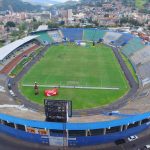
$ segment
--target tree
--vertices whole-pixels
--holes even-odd
[[[23,23],[19,25],[19,31],[21,31],[21,32],[26,30],[27,26],[27,24],[25,23]]]
[[[34,18],[33,17],[33,22],[37,22],[38,21]]]
[[[33,30],[37,29],[41,24],[42,26],[42,22],[40,22],[33,20],[31,24],[32,24]]]
[[[104,17],[109,17],[109,14],[105,14]]]
[[[3,47],[3,43],[4,42],[0,41],[0,47]]]
[[[92,22],[94,23],[92,24],[95,24],[95,26],[99,26],[98,20],[97,22],[96,20]]]
[[[48,28],[58,28],[60,26],[56,23],[52,22],[48,22],[48,24],[47,22]]]
[[[62,20],[61,22],[60,20],[60,24],[62,27],[65,23],[66,22]]]
[[[5,26],[6,27],[10,28],[8,27],[12,28],[10,27],[16,27],[15,23],[11,21],[8,21]]]
[[[15,31],[14,30],[11,34],[11,36],[15,37],[19,36],[19,32]]]
[[[124,24],[129,23],[130,25],[137,26],[141,26],[142,25],[138,20],[131,18],[124,17],[120,19],[120,23],[121,25]]]
[[[121,25],[125,23],[128,23],[128,18],[126,17],[124,17],[120,19],[120,23]]]

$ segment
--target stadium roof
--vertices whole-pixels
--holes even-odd
[[[43,31],[48,30],[48,25],[40,25],[36,31]]]
[[[14,50],[27,42],[29,42],[29,41],[34,39],[38,37],[39,36],[27,36],[27,37],[20,39],[9,44],[1,48],[0,49],[0,60],[2,60],[9,54],[14,51]]]
[[[121,119],[115,120],[113,120],[101,122],[77,123],[66,123],[66,129],[71,130],[79,130],[96,129],[100,129],[113,127],[117,126],[126,125],[134,123],[138,121],[140,121],[146,118],[149,118],[150,116],[150,112],[147,112],[143,114],[138,114],[134,116],[130,117],[126,117]],[[11,122],[17,124],[25,125],[30,127],[41,128],[51,129],[60,130],[64,130],[64,123],[48,122],[39,121],[33,120],[28,120],[11,116],[4,114],[0,114],[0,119],[3,120],[8,120],[6,121]]]

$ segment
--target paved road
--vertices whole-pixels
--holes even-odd
[[[138,86],[128,68],[124,62],[124,61],[116,48],[112,48],[115,55],[127,79],[131,88],[129,92],[123,97],[119,99],[119,100],[108,106],[101,108],[97,108],[82,110],[73,110],[73,114],[74,118],[75,116],[77,117],[82,115],[83,117],[83,114],[88,115],[95,115],[106,112],[110,112],[114,110],[116,110],[122,107],[127,103],[129,98],[135,96],[133,95],[137,92]],[[14,80],[14,83],[13,90],[17,96],[21,103],[25,105],[25,107],[43,112],[44,111],[44,107],[37,104],[33,103],[29,101],[22,95],[18,89],[17,84],[20,79],[21,79],[24,74],[28,72],[28,71],[32,66],[34,64],[38,61],[40,60],[40,58],[44,56],[44,54],[47,50],[49,46],[49,45],[45,47],[42,52],[38,55],[28,64],[27,65],[20,74],[18,74]]]
[[[17,86],[18,81],[22,78],[24,74],[26,74],[35,63],[39,61],[41,57],[43,57],[45,53],[49,47],[49,45],[48,45],[43,48],[43,49],[36,57],[32,59],[32,61],[27,64],[25,68],[24,66],[23,72],[22,70],[14,79],[10,79],[12,80],[11,83],[13,84],[12,89],[16,95],[18,100],[26,107],[34,110],[44,112],[44,107],[41,106],[35,103],[33,103],[25,98],[20,92],[18,89],[18,84]]]

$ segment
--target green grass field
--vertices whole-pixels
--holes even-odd
[[[24,65],[32,59],[30,57],[26,57],[28,58],[25,58],[14,68],[10,74],[10,76],[16,75],[20,72],[22,71]]]
[[[44,96],[44,90],[50,88],[39,88],[40,92],[39,96],[35,96],[34,93],[33,87],[26,87],[22,85],[29,84],[33,85],[35,81],[40,85],[58,85],[81,86],[104,87],[116,87],[120,90],[98,90],[76,89],[66,89],[60,88],[58,96],[54,97],[49,97],[49,99],[64,99],[73,101],[73,109],[82,109],[98,107],[109,104],[113,102],[126,93],[130,89],[124,75],[111,49],[111,48],[101,44],[94,47],[92,46],[86,47],[82,47],[71,44],[66,44],[68,45],[64,45],[54,46],[50,47],[43,58],[31,68],[31,69],[23,78],[20,82],[19,86],[23,95],[25,95],[28,99],[43,105],[43,99],[47,97]]]
[[[32,53],[27,57],[25,58],[19,63],[18,64],[11,72],[9,75],[12,76],[14,76],[21,72],[24,67],[24,65],[28,63],[28,62],[32,60],[32,58],[40,52],[41,48],[38,48],[37,50]]]
[[[138,7],[140,9],[144,8],[144,4],[149,0],[135,0],[135,4],[137,8]]]

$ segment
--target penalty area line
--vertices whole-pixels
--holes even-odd
[[[52,88],[59,88],[74,89],[86,89],[101,90],[117,90],[121,89],[117,87],[93,87],[87,86],[89,87],[85,86],[64,86],[60,85],[62,86],[56,85],[38,85],[39,87]],[[26,87],[34,87],[34,85],[32,84],[24,84],[21,86]]]

